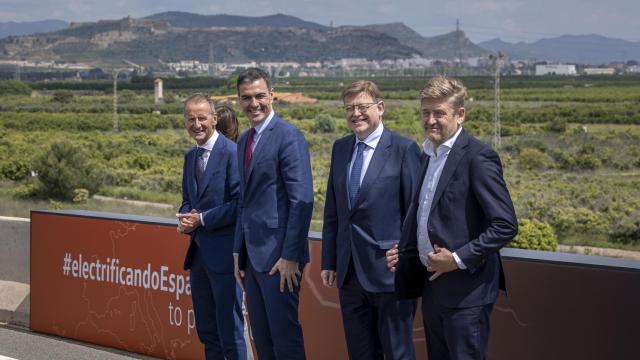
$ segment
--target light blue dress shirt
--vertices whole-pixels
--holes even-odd
[[[430,157],[428,167],[420,191],[420,202],[418,207],[417,216],[418,225],[417,230],[418,248],[420,260],[426,267],[427,263],[427,254],[433,250],[432,244],[429,238],[428,229],[428,221],[433,200],[434,195],[441,175],[452,147],[462,130],[461,126],[454,135],[434,150],[433,145],[427,138],[423,144],[424,152]],[[459,269],[466,269],[465,265],[459,258],[455,252],[452,253]]]
[[[254,152],[259,141],[264,131],[276,113],[272,110],[271,110],[270,114],[262,121],[253,128],[257,131],[254,136],[253,141],[252,153]]]

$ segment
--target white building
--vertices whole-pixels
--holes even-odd
[[[535,72],[535,76],[548,75],[577,75],[577,73],[575,65],[565,64],[548,64],[546,65],[536,65]]]
[[[252,61],[248,63],[236,63],[228,64],[227,67],[234,70],[239,69],[245,69],[257,67],[257,63],[254,61]]]
[[[584,68],[584,74],[587,75],[614,75],[615,73],[615,69],[613,68]]]
[[[626,70],[627,73],[640,73],[640,66],[638,65],[630,65],[632,66],[628,66]]]
[[[296,62],[262,62],[261,64],[260,62],[260,67],[265,68],[292,68],[296,69],[300,67],[300,64]]]
[[[343,58],[339,60],[339,65],[343,68],[351,68],[362,67],[366,67],[370,65],[370,62],[365,58]]]

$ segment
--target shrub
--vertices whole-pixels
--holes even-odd
[[[16,181],[24,180],[28,176],[30,172],[30,168],[26,160],[22,159],[12,159],[0,163],[0,176],[5,179]]]
[[[24,184],[19,186],[14,190],[13,196],[16,198],[21,199],[28,199],[37,197],[39,193],[39,188],[34,184]]]
[[[587,208],[581,207],[577,207],[577,208],[569,206],[570,207],[555,207],[550,210],[550,221],[558,232],[562,234],[605,234],[607,229],[607,220],[605,215]]]
[[[519,232],[515,239],[509,243],[509,247],[534,250],[552,251],[556,251],[558,244],[556,235],[553,229],[549,224],[537,220],[521,219],[519,226]]]
[[[640,210],[636,210],[635,212],[622,218],[611,227],[612,229],[609,233],[609,241],[625,244],[636,244],[640,243]]]
[[[49,210],[61,210],[63,209],[63,205],[61,202],[50,199],[49,202]]]
[[[86,189],[77,189],[73,190],[74,196],[72,200],[75,203],[86,203],[89,197],[89,191]]]
[[[41,154],[37,156],[34,162],[34,166],[38,174],[38,179],[42,186],[43,195],[57,199],[66,200],[71,200],[75,197],[74,189],[87,189],[90,193],[94,193],[98,191],[102,185],[103,181],[103,171],[98,165],[90,160],[87,153],[80,146],[76,145],[65,139],[52,141]]]
[[[0,95],[22,95],[27,96],[31,95],[32,90],[30,86],[22,82],[13,80],[8,80],[4,81],[0,81]]]
[[[535,148],[527,148],[520,149],[520,156],[519,167],[523,169],[529,170],[538,169],[542,169],[550,167],[552,163],[552,159],[546,154]]]
[[[134,91],[130,90],[123,90],[119,92],[118,93],[118,101],[124,103],[132,103],[136,101],[136,95]]]
[[[567,129],[567,120],[562,118],[558,118],[547,122],[546,127],[547,130],[553,132],[560,133],[564,133]]]
[[[53,102],[65,104],[70,103],[73,99],[74,96],[72,92],[68,91],[55,91],[53,95],[51,101]]]
[[[336,128],[335,120],[330,115],[321,113],[316,115],[314,119],[314,123],[312,128],[312,132],[317,133],[331,133],[335,132]]]

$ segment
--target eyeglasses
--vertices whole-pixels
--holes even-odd
[[[347,113],[352,113],[356,110],[357,110],[361,113],[363,113],[367,111],[371,106],[376,105],[380,102],[375,102],[373,103],[366,103],[350,105],[345,106],[344,109]]]

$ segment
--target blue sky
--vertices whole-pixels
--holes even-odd
[[[355,1],[333,0],[231,0],[221,1],[191,0],[33,0],[0,0],[0,21],[28,21],[48,19],[58,19],[70,21],[93,21],[101,19],[118,19],[126,16],[139,17],[170,10],[177,10],[203,14],[227,14],[257,16],[283,13],[326,25],[358,25],[395,22],[403,22],[424,36],[434,36],[455,30],[456,19],[460,20],[461,27],[474,43],[498,37],[509,42],[530,41],[567,34],[598,34],[633,41],[640,41],[640,26],[638,20],[640,12],[640,1],[636,0],[539,0],[535,1],[527,0],[377,0]]]

